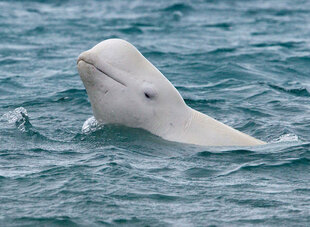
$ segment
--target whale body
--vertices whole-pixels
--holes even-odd
[[[82,53],[78,58],[77,64],[79,73],[87,92],[93,110],[94,116],[99,123],[108,124],[120,124],[128,127],[141,128],[150,132],[167,140],[184,143],[206,146],[252,146],[265,144],[265,142],[250,136],[220,122],[207,115],[193,109],[186,104],[178,91],[164,75],[153,65],[131,44],[125,40],[117,39],[109,39],[101,42],[89,50]]]

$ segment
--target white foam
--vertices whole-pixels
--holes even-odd
[[[299,140],[298,136],[294,134],[288,133],[289,134],[284,134],[282,135],[278,138],[271,141],[273,143],[288,142],[297,142]]]
[[[15,123],[17,127],[20,131],[25,132],[26,130],[26,126],[25,124],[29,121],[28,118],[28,113],[26,109],[22,107],[18,107],[12,111],[10,111],[4,114],[0,119],[2,121],[6,121],[10,124],[14,124]]]
[[[102,128],[103,126],[104,125],[100,125],[97,120],[96,120],[94,116],[93,116],[89,118],[84,122],[84,123],[82,127],[82,133],[84,134],[88,134],[92,132],[96,131]]]

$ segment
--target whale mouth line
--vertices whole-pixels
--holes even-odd
[[[108,74],[101,69],[99,68],[95,65],[94,64],[84,60],[85,59],[78,59],[77,65],[80,61],[82,61],[87,64],[91,65],[97,70],[113,80],[118,83],[126,87],[127,87],[125,83]]]

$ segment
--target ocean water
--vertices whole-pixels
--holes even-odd
[[[310,214],[310,1],[303,0],[213,1],[112,1],[8,1],[0,0],[0,226],[223,226],[250,226],[254,225],[271,226],[309,226]],[[188,105],[250,135],[266,141],[269,145],[258,147],[205,147],[169,142],[141,130],[109,125],[98,127],[93,119],[90,104],[76,67],[77,56],[99,42],[109,38],[122,38],[132,43],[176,86]]]

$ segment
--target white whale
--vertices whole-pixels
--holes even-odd
[[[95,118],[99,123],[108,124],[119,124],[131,127],[144,129],[167,140],[185,143],[207,146],[252,146],[265,144],[265,142],[254,138],[230,127],[210,117],[187,106],[183,99],[177,90],[163,74],[154,66],[131,44],[126,41],[119,39],[110,39],[101,42],[89,50],[82,53],[78,58],[77,64],[79,73],[82,80],[87,91]]]

